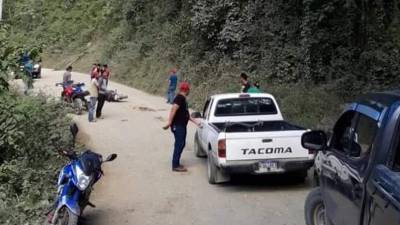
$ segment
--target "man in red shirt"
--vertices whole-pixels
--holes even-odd
[[[93,73],[97,66],[96,62],[95,64],[94,62],[91,68],[89,73],[92,79],[92,77]]]
[[[100,64],[93,64],[92,70],[91,73],[91,79],[96,78],[100,76]]]
[[[190,121],[197,125],[197,126],[201,126],[200,122],[193,118],[189,114],[188,104],[185,98],[189,95],[190,89],[190,85],[186,82],[182,82],[179,86],[179,92],[176,96],[173,102],[173,106],[172,107],[167,125],[162,128],[166,129],[171,128],[172,133],[174,134],[175,140],[173,156],[172,165],[172,170],[175,172],[187,172],[187,170],[184,166],[180,165],[180,158],[186,143],[187,127],[188,122]]]
[[[111,72],[110,69],[109,69],[107,64],[104,64],[103,67],[103,76],[106,82],[107,87],[108,86],[108,82],[111,76]]]

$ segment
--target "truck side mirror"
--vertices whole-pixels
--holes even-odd
[[[104,162],[110,162],[116,159],[117,158],[117,154],[112,154],[108,156]]]
[[[303,148],[310,150],[316,151],[320,151],[325,149],[327,145],[327,137],[324,131],[310,131],[303,134],[301,140]]]
[[[192,118],[197,118],[195,119],[202,118],[202,116],[200,112],[193,112],[191,115]]]

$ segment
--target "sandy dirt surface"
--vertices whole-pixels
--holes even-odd
[[[303,209],[305,197],[310,188],[309,182],[303,183],[294,182],[284,176],[271,176],[237,177],[230,183],[222,185],[212,185],[208,184],[206,172],[206,160],[196,158],[193,153],[193,139],[195,128],[190,123],[187,145],[182,157],[182,164],[188,167],[189,173],[172,173],[171,164],[173,137],[170,131],[165,131],[161,128],[165,123],[170,107],[163,98],[150,95],[132,88],[112,82],[108,86],[130,97],[124,102],[116,103],[106,103],[103,112],[105,118],[89,125],[87,114],[74,117],[80,129],[80,137],[86,141],[88,147],[104,155],[115,153],[119,154],[117,160],[104,166],[105,176],[95,187],[92,202],[98,207],[85,211],[85,217],[80,223],[84,225],[122,225],[126,224],[149,225],[187,225],[191,224],[200,225],[304,225]],[[55,83],[62,80],[62,71],[43,70],[43,78],[34,82],[35,89],[39,89],[58,98],[61,92],[61,87],[55,87]],[[89,83],[89,75],[73,73],[72,80]]]

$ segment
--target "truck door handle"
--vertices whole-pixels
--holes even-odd
[[[269,143],[273,141],[272,139],[263,139],[262,142],[265,143]]]

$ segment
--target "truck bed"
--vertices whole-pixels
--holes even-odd
[[[219,132],[233,133],[246,132],[265,132],[282,131],[286,131],[305,130],[305,129],[299,126],[291,124],[285,121],[255,121],[257,122],[235,123],[226,122],[224,123],[214,123],[212,124],[215,129]]]

